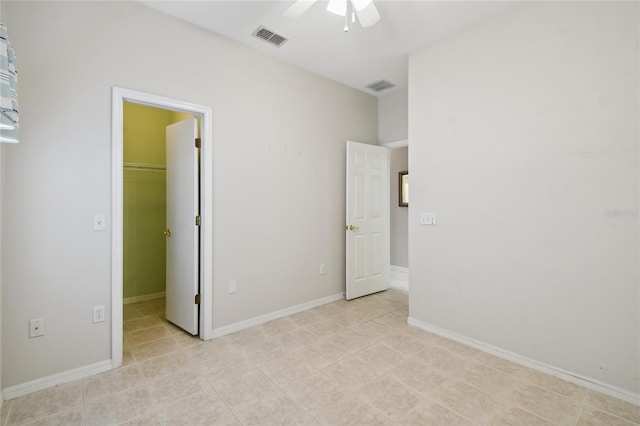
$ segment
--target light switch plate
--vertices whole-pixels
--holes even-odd
[[[420,217],[420,224],[427,225],[435,226],[436,224],[436,214],[432,212],[421,212]]]
[[[44,335],[44,318],[38,318],[34,319],[29,320],[29,336],[30,338],[42,336]]]

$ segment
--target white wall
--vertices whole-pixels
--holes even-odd
[[[110,312],[111,232],[91,232],[92,214],[111,212],[111,86],[117,86],[212,106],[214,117],[214,295],[213,327],[220,327],[344,291],[344,186],[345,141],[349,139],[373,143],[377,142],[377,99],[268,57],[136,3],[122,2],[6,2],[5,13],[20,63],[21,144],[5,154],[5,184],[3,236],[3,383],[6,387],[110,358],[110,322],[91,324],[91,306],[104,304]],[[26,337],[29,318],[45,317],[46,336],[32,340]],[[238,293],[227,295],[227,281],[237,280]],[[319,276],[318,265],[326,264],[327,275]]]
[[[411,275],[410,317],[550,365],[600,381],[618,389],[637,394],[640,388],[640,358],[638,174],[639,19],[637,2],[533,2],[421,50],[410,56],[409,123],[411,185],[410,222],[410,253]],[[418,225],[419,211],[436,211],[439,224],[435,227]]]
[[[408,267],[408,208],[398,206],[398,171],[408,169],[407,148],[390,150],[391,196],[390,233],[391,255],[391,264],[397,266]],[[383,96],[378,99],[378,131],[380,144],[408,139],[408,90],[400,90],[389,95]]]
[[[1,415],[3,402],[2,389],[2,343],[2,264],[1,260],[2,252],[2,246],[1,242],[2,236],[2,205],[3,181],[2,177],[3,173],[3,160],[4,144],[0,144],[0,418],[2,417]],[[0,11],[2,7],[1,0],[0,1]]]
[[[2,168],[3,158],[2,154],[3,152],[3,144],[0,144],[0,418],[1,418],[3,402],[2,389],[3,389],[2,382],[2,263],[1,259],[2,247],[1,241],[2,231],[2,188],[2,184],[3,166]],[[0,22],[5,23],[2,19],[3,0],[0,0]]]
[[[408,92],[405,90],[400,90],[389,95],[381,96],[378,100],[378,131],[380,144],[393,141],[406,140],[408,137]]]
[[[408,147],[390,149],[389,153],[390,165],[390,187],[391,191],[390,202],[390,262],[393,265],[408,268],[408,207],[399,207],[399,171],[408,171]]]

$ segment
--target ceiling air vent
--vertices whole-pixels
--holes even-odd
[[[366,87],[377,92],[396,86],[394,84],[386,80],[380,80],[367,85]]]
[[[289,39],[268,29],[263,26],[259,26],[252,34],[253,36],[263,40],[277,47],[279,47]]]

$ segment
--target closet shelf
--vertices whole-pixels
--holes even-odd
[[[124,162],[124,168],[129,170],[148,171],[166,171],[166,166],[162,165],[148,164],[142,163]]]

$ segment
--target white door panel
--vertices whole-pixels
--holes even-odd
[[[389,219],[389,171],[388,148],[348,141],[347,150],[346,249],[346,296],[348,300],[387,289],[389,285],[390,228]]]
[[[168,320],[193,335],[198,334],[198,306],[195,302],[195,297],[199,292],[199,228],[196,224],[196,217],[199,213],[198,174],[198,151],[195,145],[197,134],[197,122],[195,118],[189,118],[166,127],[166,200],[167,206],[166,219],[167,223],[166,240],[166,316]]]

